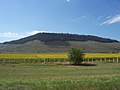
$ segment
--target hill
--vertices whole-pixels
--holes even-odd
[[[119,42],[117,40],[107,39],[109,38],[96,37],[98,36],[85,35],[71,34],[57,33],[39,33],[28,37],[13,41],[3,43],[6,44],[23,44],[30,41],[37,40],[41,41],[46,43],[53,42],[53,41],[58,43],[58,41],[62,43],[62,42],[71,41],[83,41],[81,42],[90,41],[94,41],[106,43],[110,43]]]
[[[106,38],[99,37],[95,36],[87,35],[68,34],[58,33],[38,33],[38,34],[27,37],[18,40],[2,43],[4,44],[0,44],[0,52],[3,53],[66,53],[68,50],[69,49],[74,47],[79,48],[83,50],[88,53],[105,53],[120,52],[120,45],[119,41]]]

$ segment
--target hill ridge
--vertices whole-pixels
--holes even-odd
[[[53,42],[53,41],[57,43],[56,41],[62,42],[73,41],[80,41],[84,42],[89,41],[93,41],[105,43],[112,43],[119,42],[119,41],[107,38],[100,37],[91,35],[82,35],[76,34],[62,33],[38,33],[34,35],[32,35],[24,38],[20,38],[22,39],[6,42],[2,43],[5,44],[22,44],[26,43],[30,41],[37,40],[47,43],[49,42]]]

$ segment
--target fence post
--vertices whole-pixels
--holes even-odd
[[[102,57],[100,61],[102,62]]]
[[[93,59],[92,57],[92,61],[93,63]]]
[[[115,59],[116,58],[113,58],[113,63]]]
[[[119,59],[117,57],[117,62],[119,62]]]
[[[111,58],[109,58],[109,63],[111,60]]]
[[[105,58],[105,63],[107,60],[107,58]]]
[[[87,59],[88,61],[89,63],[89,58]]]
[[[46,64],[46,59],[44,59],[44,64]]]

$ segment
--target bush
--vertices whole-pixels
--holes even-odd
[[[75,48],[73,48],[69,50],[69,55],[68,55],[70,63],[76,65],[77,65],[83,62],[84,60],[85,53],[84,55],[83,51],[80,51],[82,50]]]

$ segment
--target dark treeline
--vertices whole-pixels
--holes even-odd
[[[81,42],[90,41],[94,41],[106,43],[110,43],[119,42],[117,40],[107,39],[109,38],[104,38],[96,36],[88,35],[84,35],[72,34],[64,33],[66,34],[62,33],[39,33],[28,37],[17,40],[12,41],[3,43],[6,44],[23,44],[30,41],[37,40],[45,42],[58,41],[65,41],[63,42],[70,41],[83,41]]]

